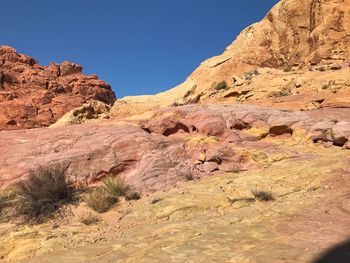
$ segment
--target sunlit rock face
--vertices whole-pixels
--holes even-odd
[[[128,97],[123,100],[124,104],[117,104],[114,110],[120,114],[124,112],[135,112],[138,108],[140,112],[151,107],[166,106],[177,104],[202,103],[245,102],[280,108],[297,109],[312,109],[326,107],[349,107],[350,88],[350,28],[350,2],[342,0],[327,1],[303,0],[282,0],[272,8],[262,20],[244,29],[234,41],[222,54],[208,59],[202,63],[182,84],[168,91],[151,96]]]
[[[111,89],[110,85],[103,81],[98,79],[96,75],[85,76],[82,72],[82,66],[66,61],[60,64],[52,63],[47,66],[42,66],[37,63],[36,60],[26,55],[20,54],[13,48],[6,46],[0,46],[0,130],[28,128],[47,126],[53,123],[65,113],[91,99],[99,100],[110,105],[115,101],[115,95]]]

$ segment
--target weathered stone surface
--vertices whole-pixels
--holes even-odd
[[[274,6],[262,20],[244,29],[231,45],[226,48],[223,54],[207,59],[180,85],[167,91],[151,96],[126,97],[111,110],[117,115],[140,112],[157,107],[164,107],[195,103],[207,104],[214,103],[231,103],[244,102],[283,109],[298,109],[307,110],[327,107],[342,108],[350,107],[350,41],[348,25],[350,21],[350,3],[346,1],[282,0]]]
[[[106,175],[123,176],[131,187],[142,193],[142,199],[136,202],[126,202],[122,197],[117,206],[103,216],[103,225],[83,227],[75,215],[62,228],[39,226],[28,229],[0,225],[0,258],[8,261],[22,259],[26,262],[86,262],[93,258],[95,262],[117,261],[136,262],[175,261],[212,262],[311,262],[326,248],[349,238],[349,172],[350,122],[349,88],[350,84],[349,30],[350,4],[344,1],[283,0],[260,22],[248,27],[224,53],[202,63],[184,83],[169,91],[153,96],[131,97],[118,101],[112,109],[112,119],[75,125],[91,118],[108,117],[108,108],[89,104],[72,111],[51,128],[0,132],[0,189],[24,179],[30,169],[38,165],[65,164],[67,178],[79,184],[96,185]],[[29,127],[50,123],[47,112],[60,109],[54,116],[62,115],[65,109],[75,105],[76,100],[69,101],[70,96],[80,96],[82,102],[91,97],[109,103],[111,90],[94,76],[82,77],[80,66],[68,62],[41,67],[30,57],[18,54],[10,48],[4,46],[0,51],[0,88],[19,87],[45,87],[49,92],[35,94],[35,103],[22,106],[23,94],[19,92],[1,93],[2,101],[11,101],[16,106],[12,112],[23,111],[20,116],[34,116],[21,121]],[[276,202],[260,202],[253,194],[253,190],[271,191]],[[0,123],[15,126],[20,122],[15,118],[0,114]],[[16,63],[14,75],[4,71],[10,63]],[[87,205],[83,204],[73,212],[88,211]],[[260,107],[233,103],[248,102],[264,106]],[[196,180],[214,174],[219,175],[203,180]],[[301,110],[277,110],[270,107]]]
[[[235,173],[227,173],[200,180],[194,180],[180,184],[174,189],[143,195],[139,201],[126,202],[122,200],[108,212],[100,215],[101,221],[96,225],[85,226],[80,221],[81,216],[91,213],[90,209],[84,204],[72,209],[74,215],[54,229],[51,224],[28,227],[19,227],[14,225],[0,224],[0,255],[4,262],[20,260],[33,263],[72,262],[84,263],[92,260],[97,263],[114,262],[231,262],[300,262],[311,263],[328,249],[350,238],[350,218],[347,212],[350,208],[349,153],[336,146],[331,149],[311,147],[306,145],[295,148],[294,158],[280,160],[265,169]],[[268,190],[273,194],[275,201],[263,202],[252,199],[251,191],[255,189]]]
[[[334,125],[334,123],[329,121],[330,122],[321,122],[317,123],[310,128],[308,136],[314,141],[319,141],[317,140],[325,141],[330,139],[330,131],[331,129]]]
[[[109,84],[103,81],[98,79],[96,75],[85,76],[82,72],[82,66],[66,61],[60,64],[52,63],[48,66],[40,66],[34,59],[22,54],[18,54],[16,50],[7,46],[0,46],[0,130],[7,130],[48,126],[56,121],[65,113],[75,108],[92,99],[98,100],[107,104],[112,105],[115,100],[115,96]]]
[[[73,124],[78,124],[90,121],[92,120],[107,119],[109,118],[110,108],[110,106],[102,102],[94,100],[92,100],[87,103],[83,104],[83,105],[68,112],[52,125],[49,127],[56,127]]]
[[[333,111],[325,110],[320,114],[316,111],[301,112],[276,110],[247,105],[224,106],[214,105],[205,106],[193,105],[173,108],[155,110],[153,114],[142,120],[108,120],[77,125],[18,131],[1,131],[0,136],[0,185],[5,186],[23,178],[29,170],[37,165],[48,165],[56,163],[63,163],[67,165],[67,174],[71,180],[81,183],[95,183],[108,174],[124,176],[138,189],[152,191],[171,186],[185,177],[179,173],[182,164],[188,167],[196,178],[209,175],[217,167],[201,167],[204,162],[216,162],[220,171],[231,171],[253,169],[269,165],[274,161],[267,156],[280,152],[268,143],[280,135],[289,134],[288,138],[281,136],[281,140],[292,140],[296,143],[302,143],[322,141],[342,147],[348,140],[350,128],[349,109],[338,110],[344,117],[332,126],[334,116]],[[234,127],[226,118],[231,119],[234,115],[235,122],[247,124],[243,128],[239,125]],[[267,154],[255,151],[259,149],[266,151],[266,146],[271,147],[271,152]],[[330,130],[329,136],[323,136]],[[243,146],[247,150],[240,150]]]
[[[206,172],[208,173],[213,172],[220,169],[219,168],[219,167],[217,163],[215,162],[206,162],[202,165],[202,169]]]
[[[344,146],[350,137],[350,122],[342,121],[338,122],[332,127],[331,133],[333,143],[340,146]]]

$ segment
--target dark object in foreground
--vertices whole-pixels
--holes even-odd
[[[262,201],[266,202],[273,201],[275,200],[271,192],[262,190],[252,190],[251,192],[256,200]]]
[[[24,222],[31,224],[37,224],[46,222],[48,220],[53,218],[57,215],[63,216],[67,213],[68,205],[76,200],[76,190],[71,184],[66,181],[65,174],[65,168],[61,166],[54,166],[50,167],[39,167],[36,169],[29,172],[28,180],[18,183],[17,186],[18,201],[17,202],[16,213],[22,218]]]
[[[341,263],[350,262],[350,240],[348,240],[335,246],[326,251],[326,252],[317,258],[314,262],[315,263]]]

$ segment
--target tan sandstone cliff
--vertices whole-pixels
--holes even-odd
[[[205,61],[188,77],[184,83],[168,91],[151,96],[127,97],[117,103],[113,110],[117,114],[123,113],[127,114],[140,112],[150,108],[192,103],[218,103],[245,102],[284,108],[305,109],[325,107],[348,107],[350,103],[350,52],[349,48],[350,40],[350,2],[342,0],[282,0],[272,8],[263,20],[250,26],[243,30],[233,43],[226,48],[223,54],[211,58]]]

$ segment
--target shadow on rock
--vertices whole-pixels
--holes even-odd
[[[315,260],[314,263],[341,263],[350,262],[350,239],[346,241],[328,249]]]

